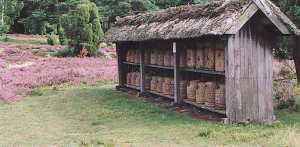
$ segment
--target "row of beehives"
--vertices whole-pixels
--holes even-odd
[[[195,102],[199,104],[202,104],[209,107],[214,107],[222,109],[226,108],[225,107],[225,88],[224,84],[213,82],[212,81],[204,82],[197,80],[195,80],[185,81],[184,80],[180,82],[180,96],[189,100]]]
[[[214,107],[222,109],[226,108],[225,107],[225,88],[224,84],[222,84],[214,82],[202,82],[198,80],[192,80],[188,81],[183,79],[180,83],[180,95],[181,97],[197,103],[202,104],[209,107]],[[145,77],[145,89],[154,92],[159,93],[166,96],[173,96],[174,94],[174,80],[172,77],[152,76],[148,74]],[[126,77],[127,83],[127,84],[136,86],[140,86],[140,77],[139,72],[129,72]]]
[[[180,55],[180,67],[183,68],[204,69],[208,69],[218,71],[224,71],[225,69],[225,63],[224,50],[220,49],[204,48],[206,49],[187,49],[181,52]],[[158,50],[152,49],[150,50],[146,50],[144,60],[145,64],[159,65],[166,66],[173,66],[174,64],[174,56],[171,50]],[[126,54],[126,61],[128,62],[139,63],[140,59],[140,52],[139,50],[129,49]]]

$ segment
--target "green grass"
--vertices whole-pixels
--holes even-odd
[[[6,146],[10,145],[19,146],[46,146],[50,145],[57,146],[117,146],[156,147],[209,146],[282,146],[290,143],[293,145],[297,144],[299,139],[300,118],[300,114],[295,112],[283,111],[278,112],[277,115],[280,121],[271,126],[266,126],[258,124],[240,125],[226,125],[194,119],[168,110],[164,108],[159,107],[152,103],[144,102],[126,94],[116,91],[113,84],[106,83],[92,86],[81,85],[77,86],[62,86],[54,88],[45,88],[37,89],[24,99],[18,102],[11,104],[0,103],[0,146]]]

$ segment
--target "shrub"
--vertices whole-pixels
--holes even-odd
[[[59,37],[59,41],[61,45],[67,45],[68,43],[65,33],[62,27],[60,27],[58,33]]]
[[[55,45],[59,44],[59,42],[58,38],[55,34],[51,33],[52,34],[48,34],[47,37],[47,43],[50,45]]]

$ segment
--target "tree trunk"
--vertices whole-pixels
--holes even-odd
[[[294,38],[293,49],[293,57],[295,65],[297,78],[299,85],[300,83],[300,36],[298,36]]]

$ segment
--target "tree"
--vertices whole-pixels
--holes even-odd
[[[62,16],[61,20],[62,26],[69,41],[69,46],[74,48],[75,50],[75,54],[79,54],[81,50],[85,48],[88,49],[89,55],[91,56],[96,55],[98,48],[99,43],[103,36],[104,35],[101,27],[100,20],[98,12],[98,10],[95,4],[87,0],[83,0],[78,3],[78,4],[74,10],[72,10],[68,13]]]
[[[286,13],[291,19],[299,28],[300,24],[300,1],[296,0],[274,0],[280,7],[282,11]],[[298,83],[300,83],[300,42],[300,38],[298,37],[293,38],[295,39],[289,39],[292,40],[287,43],[289,43],[289,47],[292,48],[292,52],[295,65],[296,69],[297,79],[298,79]]]
[[[23,3],[17,0],[0,0],[0,34],[8,32],[10,28],[10,25],[12,25],[15,19],[19,16],[20,12],[23,7]]]

